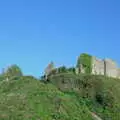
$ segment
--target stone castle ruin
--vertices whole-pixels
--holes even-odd
[[[76,74],[85,73],[96,75],[102,75],[110,77],[119,78],[120,78],[120,69],[116,63],[116,62],[110,59],[100,59],[98,58],[85,53],[81,54],[78,58],[77,64],[75,68],[75,72]],[[47,76],[50,75],[51,72],[56,69],[57,70],[57,73],[59,73],[57,68],[55,68],[54,64],[52,61],[47,67],[45,70],[45,75],[47,80]]]
[[[96,57],[92,56],[91,57],[91,74],[98,75],[104,75],[109,77],[120,78],[120,68],[118,68],[118,67],[115,61],[114,61],[110,59],[100,59]],[[79,68],[82,73],[85,73],[84,67],[82,67],[81,68],[82,64],[80,64],[80,68]]]

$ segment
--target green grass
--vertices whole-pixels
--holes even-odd
[[[93,120],[91,115],[90,112],[94,112],[104,120],[119,120],[120,118],[120,81],[119,79],[115,79],[102,76],[89,75],[85,74],[76,75],[72,73],[62,73],[54,75],[53,75],[49,77],[50,82],[46,82],[40,81],[35,78],[30,76],[16,77],[11,78],[11,80],[7,82],[8,81],[0,81],[0,120]],[[95,96],[99,95],[99,97]]]
[[[82,97],[83,102],[89,109],[89,110],[94,112],[102,118],[104,119],[102,120],[119,120],[120,118],[120,83],[120,79],[109,78],[109,77],[83,74],[77,75],[70,73],[63,73],[61,74],[57,74],[49,78],[50,82],[52,83],[65,93],[71,93],[73,90],[75,94],[76,92],[77,94],[77,98]],[[99,95],[99,99],[98,97],[95,97]],[[79,102],[81,102],[80,100]]]
[[[12,80],[8,82],[6,81],[1,81],[0,84],[0,120],[92,120],[91,116],[88,109],[85,104],[80,104],[77,98],[74,94],[72,95],[65,93],[61,92],[58,88],[50,83],[49,84],[45,84],[39,81],[32,77],[18,77],[17,80],[15,78]]]

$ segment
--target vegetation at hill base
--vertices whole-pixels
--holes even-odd
[[[107,119],[114,120],[119,120],[120,118],[120,97],[119,93],[120,89],[120,80],[103,76],[98,76],[94,75],[84,74],[77,75],[70,73],[63,73],[61,74],[57,74],[49,78],[49,81],[56,86],[62,91],[65,93],[69,94],[73,94],[77,95],[78,100],[80,100],[79,102],[83,101],[83,103],[87,106],[89,110],[95,113],[100,116],[103,120],[109,120]]]
[[[0,119],[5,120],[84,120],[89,119],[87,120],[92,120],[91,115],[90,117],[89,111],[86,105],[79,103],[76,96],[74,95],[72,95],[66,94],[57,89],[57,87],[56,87],[50,83],[48,84],[46,84],[30,76],[22,76],[24,77],[19,77],[15,79],[11,79],[9,82],[5,81],[1,81],[0,84]]]
[[[18,66],[11,66],[10,71],[8,70],[0,75],[0,120],[94,120],[91,114],[91,112],[96,114],[97,115],[103,120],[119,120],[120,118],[120,80],[103,76],[99,76],[87,74],[82,74],[76,75],[73,68],[70,68],[69,70],[64,67],[60,68],[58,72],[54,72],[50,75],[48,77],[47,81],[42,76],[42,80],[36,78],[32,76],[24,76],[21,70]],[[9,77],[6,81],[7,76],[8,72],[9,73]],[[18,71],[20,72],[15,72]]]

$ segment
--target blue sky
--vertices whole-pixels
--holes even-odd
[[[97,56],[101,58],[106,58],[104,57],[112,58],[120,64],[120,53],[119,55],[120,47],[120,0],[4,0],[0,2],[0,69],[14,63],[19,65],[22,69],[25,74],[31,74],[37,77],[41,75],[44,70],[46,66],[50,61],[54,61],[57,66],[64,65],[69,66],[73,66],[76,64],[77,56],[81,53],[86,52],[93,55]]]

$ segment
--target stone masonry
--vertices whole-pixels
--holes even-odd
[[[116,63],[112,60],[110,59],[106,59],[104,60],[105,62],[105,74],[108,76],[114,77],[118,77],[119,75],[119,70]]]
[[[104,75],[105,73],[105,69],[104,60],[99,59],[95,57],[92,57],[92,74],[100,75]]]
[[[92,56],[91,63],[91,69],[92,67],[91,71],[91,74],[96,75],[104,75],[110,77],[119,78],[120,80],[120,69],[116,63],[116,62],[111,59],[100,59],[94,56]],[[47,77],[51,72],[52,71],[55,69],[53,62],[51,62],[47,67],[45,70],[45,76],[47,80]],[[75,68],[75,70],[76,74],[83,73],[85,73],[85,66],[84,68],[82,64],[80,64],[80,66]]]
[[[96,58],[97,57],[92,57],[92,74],[99,75],[105,75],[110,77],[119,78],[120,78],[120,70],[117,65],[116,62],[110,59],[102,59],[104,60],[100,59]]]

